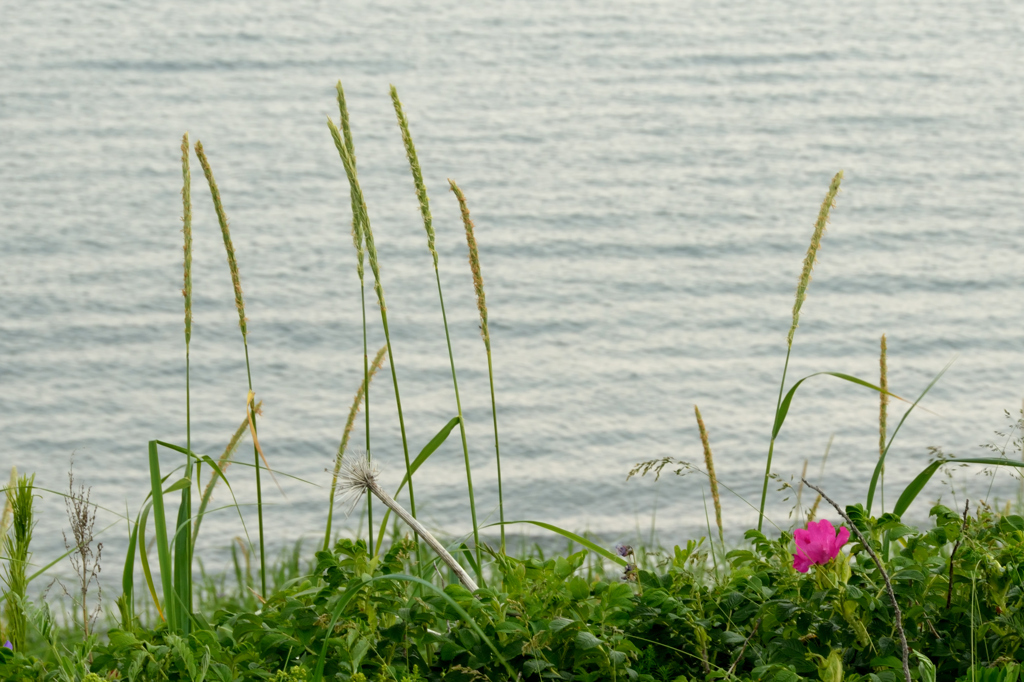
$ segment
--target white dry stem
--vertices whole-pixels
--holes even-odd
[[[427,529],[381,488],[376,479],[380,471],[365,457],[343,459],[337,491],[343,496],[352,495],[350,511],[356,506],[364,491],[368,490],[387,506],[420,536],[451,569],[455,573],[466,588],[474,593],[478,587],[471,577],[455,559]]]

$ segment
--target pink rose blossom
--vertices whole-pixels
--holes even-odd
[[[806,530],[802,529],[795,530],[794,537],[798,552],[794,555],[793,567],[799,572],[806,573],[812,564],[824,565],[839,554],[843,545],[848,541],[851,532],[845,527],[840,527],[838,533],[828,520],[823,520],[816,522],[809,522]]]

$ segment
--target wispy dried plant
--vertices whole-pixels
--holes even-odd
[[[81,624],[87,638],[91,628],[101,609],[102,589],[99,580],[101,569],[100,563],[103,544],[98,542],[93,548],[97,506],[90,503],[91,487],[87,488],[83,485],[75,486],[72,458],[68,473],[69,491],[64,500],[74,542],[70,542],[66,534],[62,531],[65,546],[69,553],[69,558],[78,579],[78,587],[77,596],[72,597],[81,613]],[[92,586],[95,586],[97,594],[95,606],[91,611],[88,606],[88,594]]]
[[[343,461],[339,478],[338,493],[342,498],[349,498],[349,514],[365,491],[369,491],[398,516],[421,538],[458,577],[465,587],[472,592],[478,589],[477,585],[465,570],[444,547],[424,526],[383,490],[377,481],[379,471],[369,459],[363,457],[348,457]]]

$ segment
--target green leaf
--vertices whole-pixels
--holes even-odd
[[[396,499],[412,476],[440,446],[447,438],[455,426],[459,424],[460,416],[455,416],[427,443],[410,465],[398,488],[393,496]],[[376,547],[382,547],[391,511],[389,508],[383,517],[378,534]]]
[[[910,414],[918,404],[941,378],[953,363],[955,361],[955,357],[939,372],[903,415],[889,439],[883,451],[879,457],[872,475],[867,497],[866,506],[869,514],[872,506],[875,490],[888,452],[895,438],[903,424]],[[901,511],[896,514],[902,515]]]
[[[1024,462],[998,458],[965,458],[961,459],[947,459],[939,460],[928,465],[907,487],[900,496],[892,513],[902,516],[925,487],[937,470],[945,464],[981,464],[989,466],[1009,466],[1019,468],[1024,468]]]
[[[548,627],[553,632],[558,632],[575,622],[568,618],[563,617],[559,617],[551,620]]]
[[[623,567],[627,565],[626,560],[614,553],[581,536],[551,524],[530,520],[521,520],[517,521],[510,521],[504,522],[504,525],[509,525],[522,523],[534,525],[559,534],[618,564]],[[499,522],[484,527],[489,527],[503,525]]]
[[[835,372],[819,372],[807,376],[797,381],[787,393],[783,400],[780,404],[773,427],[772,436],[773,441],[777,437],[783,425],[796,391],[803,382],[811,378],[823,375],[832,376],[885,394],[900,400],[904,399],[886,391],[875,385],[851,375]]]
[[[172,596],[172,560],[170,548],[168,541],[160,473],[160,468],[157,447],[157,441],[153,440],[148,443],[149,464],[151,479],[152,505],[159,564],[165,604],[167,622],[170,627],[175,628],[177,623],[175,601]]]
[[[598,646],[602,643],[595,635],[588,631],[581,631],[576,634],[575,641],[576,646],[582,650],[588,650]]]

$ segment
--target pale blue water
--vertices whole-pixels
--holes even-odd
[[[70,454],[94,501],[116,511],[137,510],[147,488],[146,441],[185,442],[179,138],[186,129],[206,146],[230,216],[246,299],[255,390],[265,404],[261,441],[273,466],[323,486],[362,370],[359,306],[347,188],[324,118],[336,115],[334,82],[346,83],[361,173],[380,254],[408,432],[414,454],[455,412],[431,262],[388,93],[389,82],[400,88],[431,196],[481,516],[496,517],[496,490],[486,369],[461,224],[445,178],[455,178],[467,193],[476,223],[491,318],[508,517],[537,519],[621,540],[655,523],[663,541],[674,544],[705,531],[700,477],[624,481],[634,462],[667,456],[701,461],[693,404],[699,404],[709,429],[720,478],[756,506],[800,263],[830,177],[841,168],[847,173],[795,340],[790,378],[830,369],[877,380],[879,336],[888,334],[891,389],[913,399],[952,357],[958,360],[903,429],[890,454],[886,505],[929,460],[928,445],[975,457],[1020,404],[1024,377],[1024,221],[1019,164],[1024,155],[1024,5],[1009,2],[864,4],[635,2],[463,3],[182,2],[0,2],[0,468],[36,472],[38,485],[62,490]],[[216,456],[245,412],[246,372],[220,236],[198,163],[193,156],[195,319],[192,350],[194,448]],[[816,469],[831,434],[836,435],[822,484],[846,504],[863,500],[877,453],[877,395],[830,378],[815,378],[799,393],[776,450],[775,470],[786,478]],[[452,536],[470,531],[461,449],[453,436],[416,477],[420,515]],[[275,546],[323,530],[326,491],[281,478],[287,500],[267,483],[267,533]],[[382,371],[371,393],[375,455],[393,486],[403,466],[389,373]],[[63,504],[47,494],[40,501],[37,560],[62,551]],[[241,531],[236,516],[226,510],[207,519],[199,545],[218,551]],[[734,537],[757,520],[750,507],[726,495],[725,520]],[[991,479],[957,470],[958,499],[984,496]],[[124,526],[106,533],[108,572],[118,571]],[[932,499],[953,500],[937,479],[912,514],[922,520]],[[770,516],[783,527],[793,502],[773,492]],[[1018,483],[1001,473],[989,497],[1014,498]],[[251,502],[251,478],[235,469],[235,491]],[[371,296],[371,344],[383,342]]]

